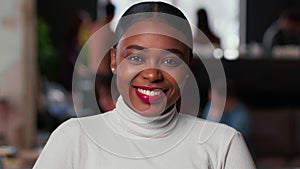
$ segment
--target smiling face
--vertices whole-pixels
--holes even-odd
[[[150,21],[152,22],[139,22],[129,28],[124,35],[124,37],[112,51],[110,56],[112,56],[111,67],[116,69],[115,73],[117,76],[117,83],[118,89],[124,100],[130,107],[143,116],[157,116],[163,113],[167,109],[174,105],[180,96],[180,89],[183,85],[186,78],[186,65],[189,61],[190,52],[188,47],[178,40],[166,35],[151,33],[144,33],[126,37],[126,34],[138,29],[141,26],[148,29],[163,29],[164,31],[171,32],[175,30],[164,23]]]

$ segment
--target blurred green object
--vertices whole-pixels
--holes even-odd
[[[54,47],[50,38],[50,28],[47,22],[43,19],[39,17],[38,20],[37,28],[38,34],[37,33],[38,53],[38,66],[40,74],[45,78],[49,80],[56,80],[57,78],[57,73],[58,53],[55,47]]]

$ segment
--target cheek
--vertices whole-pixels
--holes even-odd
[[[119,92],[123,94],[128,94],[130,83],[134,77],[138,74],[139,70],[138,68],[133,68],[132,66],[125,62],[121,62],[117,67],[117,84]],[[128,93],[123,93],[126,92]]]
[[[169,71],[168,70],[169,78],[170,80],[168,81],[172,81],[172,83],[177,85],[180,89],[178,90],[182,90],[185,84],[187,76],[187,72],[185,68],[180,68],[180,69]]]
[[[176,71],[176,72],[169,71],[168,73],[169,74],[165,76],[169,83],[172,87],[173,89],[173,93],[172,91],[171,98],[173,99],[169,100],[173,102],[175,100],[176,100],[180,97],[183,90],[185,84],[186,74],[185,75],[184,71],[180,72]]]

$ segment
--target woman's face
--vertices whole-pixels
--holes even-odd
[[[181,42],[169,36],[153,33],[144,33],[127,37],[122,39],[111,53],[112,58],[111,65],[117,71],[113,72],[117,75],[117,84],[119,92],[122,96],[125,102],[138,113],[144,116],[157,116],[163,113],[167,109],[171,107],[180,98],[180,89],[183,85],[186,78],[186,72],[189,55],[189,49]],[[125,34],[137,30],[141,27],[149,29],[155,29],[167,31],[175,31],[174,28],[160,22],[156,23],[152,21],[147,23],[143,21],[135,24],[128,29]]]

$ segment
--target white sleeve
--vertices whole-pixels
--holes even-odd
[[[74,148],[70,138],[67,137],[62,131],[58,130],[55,130],[51,135],[47,143],[39,157],[34,166],[33,169],[73,169],[73,165],[72,160],[73,162],[72,155],[72,147]]]
[[[239,132],[236,132],[231,141],[229,147],[227,151],[227,155],[225,161],[225,169],[256,169],[255,165],[250,154],[246,144],[242,136]]]

